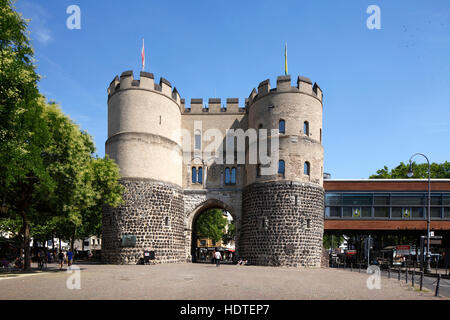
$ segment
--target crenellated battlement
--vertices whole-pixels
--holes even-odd
[[[171,83],[166,79],[162,77],[160,79],[159,84],[154,82],[154,76],[152,73],[140,71],[140,80],[134,79],[133,71],[129,70],[130,71],[125,71],[120,75],[120,79],[117,75],[110,84],[108,88],[108,99],[116,93],[122,90],[132,89],[136,89],[147,90],[157,92],[166,96],[175,101],[179,106],[181,102],[180,95],[175,87],[172,89]]]
[[[209,98],[207,104],[200,98],[194,98],[190,100],[190,106],[186,105],[185,99],[181,99],[181,109],[183,110],[183,114],[220,114],[241,113],[245,113],[245,105],[240,107],[239,102],[239,98],[227,98],[225,103],[222,103],[222,98]]]
[[[275,88],[271,88],[269,78],[259,83],[258,88],[252,90],[248,98],[246,105],[251,105],[255,101],[267,95],[275,93],[283,93],[287,92],[300,93],[304,93],[315,97],[322,102],[323,96],[322,90],[320,88],[317,83],[313,83],[309,78],[302,76],[297,77],[297,86],[291,86],[291,75],[285,76],[279,76],[277,79],[277,85]]]

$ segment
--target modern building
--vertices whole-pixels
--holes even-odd
[[[325,195],[324,228],[326,234],[344,234],[350,237],[350,243],[357,249],[361,250],[363,240],[370,235],[375,240],[374,249],[381,250],[387,246],[398,245],[409,245],[413,248],[420,248],[421,237],[427,235],[428,199],[428,179],[371,179],[349,180],[327,179],[324,181]],[[430,230],[438,237],[443,238],[434,242],[432,251],[441,252],[443,257],[448,256],[450,245],[450,179],[432,179],[430,184],[431,196],[431,205]]]

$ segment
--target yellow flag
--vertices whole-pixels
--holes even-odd
[[[285,44],[285,75],[288,75],[288,71],[287,56],[287,41]]]

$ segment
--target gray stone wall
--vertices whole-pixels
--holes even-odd
[[[120,182],[125,186],[124,204],[117,208],[110,208],[105,210],[103,216],[102,245],[102,260],[107,263],[124,264],[135,264],[142,258],[145,250],[155,251],[155,259],[151,263],[185,262],[185,241],[184,230],[185,226],[183,196],[183,190],[177,186],[146,179],[127,179]],[[123,235],[136,235],[136,247],[122,247],[121,240]],[[166,218],[168,223],[166,226]]]
[[[323,209],[324,189],[318,185],[307,183],[285,181],[278,182],[257,183],[250,185],[243,190],[243,208],[240,241],[240,249],[239,256],[248,260],[250,264],[275,266],[312,267],[320,267],[322,254],[323,222]]]

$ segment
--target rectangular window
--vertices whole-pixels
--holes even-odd
[[[422,218],[420,219],[424,218],[424,209],[422,208],[412,208],[412,218]]]
[[[392,210],[392,216],[390,217],[395,218],[402,218],[402,208],[398,207],[393,207]]]
[[[371,218],[371,207],[362,207],[361,217],[366,218]]]
[[[425,205],[425,199],[424,194],[420,193],[421,194],[392,194],[391,197],[391,205],[409,205],[414,206]]]
[[[326,193],[325,198],[325,205],[328,206],[338,206],[342,205],[342,198],[340,193]]]
[[[343,194],[343,204],[346,205],[372,205],[372,195],[370,194]]]
[[[374,205],[389,205],[389,194],[375,194],[374,197]]]
[[[443,205],[446,206],[450,206],[450,194],[444,194],[443,201]]]
[[[352,207],[343,207],[343,217],[346,218],[351,218],[353,214],[352,211]]]
[[[374,210],[374,216],[377,218],[388,218],[389,216],[389,208],[387,207],[375,207]]]
[[[442,205],[442,200],[441,202],[442,198],[441,195],[431,194],[431,205],[439,206]],[[427,201],[428,194],[426,195],[426,199]],[[425,204],[428,205],[428,202]]]
[[[444,218],[446,219],[450,219],[450,207],[446,207],[445,209],[444,207]]]
[[[439,207],[431,207],[431,218],[441,218],[441,208]],[[424,213],[425,211],[425,216],[423,217],[427,217],[428,213],[428,209],[426,206]]]
[[[341,217],[341,207],[326,207],[325,209],[325,213],[326,217]]]

